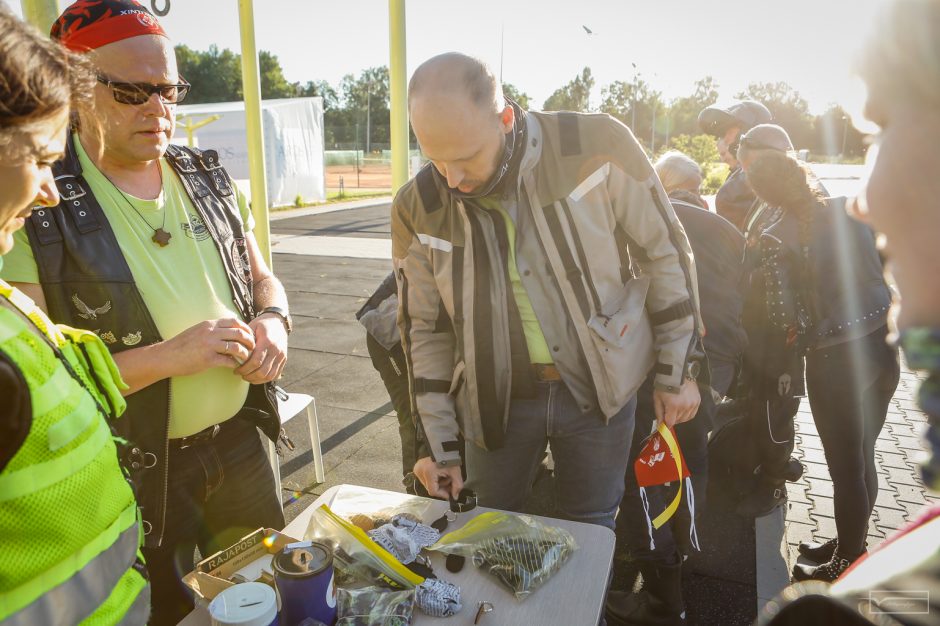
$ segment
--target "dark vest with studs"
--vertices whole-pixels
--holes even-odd
[[[158,343],[162,339],[138,289],[115,234],[83,175],[73,141],[70,137],[65,158],[54,166],[53,172],[61,200],[59,206],[34,211],[25,226],[38,269],[40,282],[51,319],[59,323],[97,331],[113,353]],[[227,276],[236,309],[247,322],[254,318],[252,278],[244,231],[231,178],[219,162],[218,153],[170,145],[165,156],[179,178],[217,248]],[[147,547],[160,545],[165,525],[170,387],[168,378],[128,396],[126,413],[113,424],[118,434],[129,442],[121,450],[121,461],[132,477],[141,511]],[[278,440],[280,426],[273,384],[251,385],[245,406],[237,417],[253,421],[273,442]]]

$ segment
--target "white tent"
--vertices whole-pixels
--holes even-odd
[[[292,205],[299,195],[305,202],[325,201],[323,110],[322,97],[263,100],[262,105],[262,119],[267,182],[267,198],[270,206]],[[194,130],[195,146],[218,151],[222,164],[247,194],[249,174],[248,155],[246,139],[244,101],[177,106],[177,117],[184,121],[189,118],[194,124],[216,114],[221,118]],[[187,135],[183,125],[178,123],[173,143],[187,145]]]

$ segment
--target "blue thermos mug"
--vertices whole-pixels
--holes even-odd
[[[330,626],[335,623],[337,617],[336,596],[334,586],[333,556],[331,550],[322,544],[310,541],[303,541],[290,544],[274,556],[273,563],[275,585],[281,600],[281,625],[286,626],[296,626],[309,617]]]

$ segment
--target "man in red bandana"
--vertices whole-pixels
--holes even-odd
[[[275,441],[281,432],[273,386],[285,363],[290,320],[285,292],[266,264],[251,232],[253,224],[246,201],[211,150],[194,150],[169,144],[175,125],[175,107],[190,87],[178,73],[173,46],[154,16],[133,0],[79,0],[67,8],[54,24],[51,35],[72,50],[86,54],[97,70],[93,118],[80,114],[64,159],[53,167],[61,204],[34,212],[14,253],[3,266],[3,278],[19,286],[59,323],[94,329],[109,347],[129,387],[128,410],[113,426],[126,442],[121,458],[136,486],[146,544],[144,551],[153,584],[153,624],[176,624],[192,608],[192,600],[179,578],[193,568],[195,547],[206,556],[259,527],[283,527],[283,513],[258,428]]]

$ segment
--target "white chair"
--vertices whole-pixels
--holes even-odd
[[[285,398],[280,395],[278,397],[278,406],[282,426],[306,409],[310,439],[314,463],[315,478],[318,484],[325,482],[325,474],[323,465],[321,445],[318,426],[318,421],[315,400],[312,396],[300,393],[287,393]],[[275,443],[268,440],[269,459],[272,466],[278,494],[282,489],[278,455]]]

